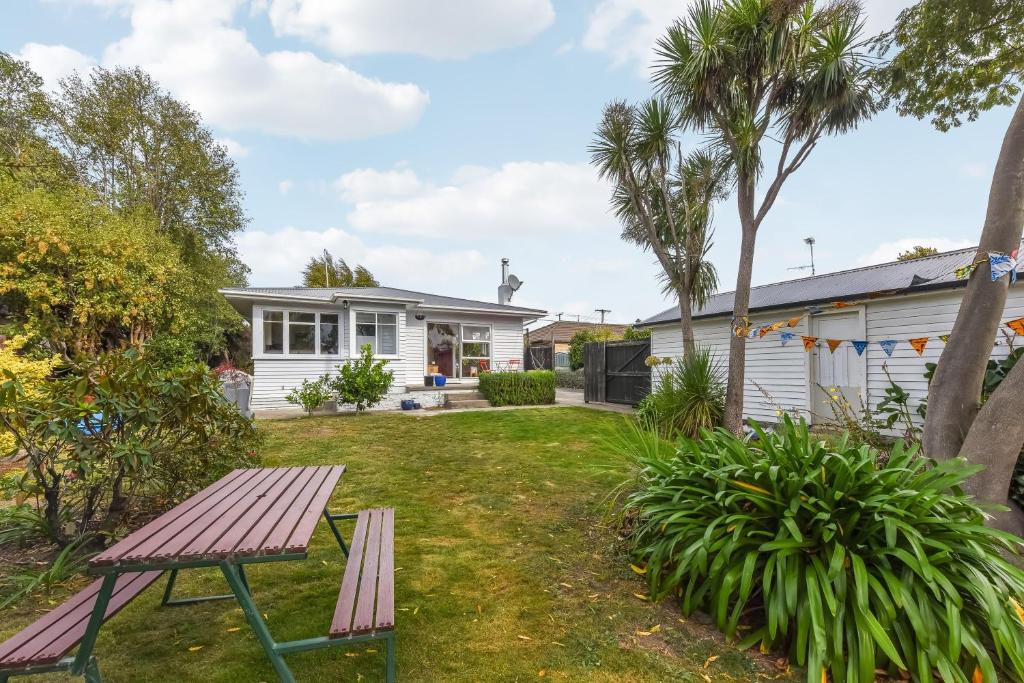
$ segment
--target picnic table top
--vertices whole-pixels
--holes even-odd
[[[307,553],[312,534],[345,466],[325,466],[237,469],[134,532],[90,560],[90,568],[101,572],[117,566],[156,566]]]

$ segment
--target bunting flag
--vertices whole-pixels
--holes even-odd
[[[815,346],[818,339],[817,337],[807,336],[801,336],[805,352],[808,352]]]
[[[887,356],[891,357],[894,350],[898,342],[897,340],[893,339],[885,339],[878,342],[879,345],[887,355]]]
[[[1018,255],[1018,251],[1016,249],[1008,255],[998,252],[989,252],[989,258],[992,281],[996,281],[1005,275],[1009,274],[1011,287],[1015,284],[1017,279]]]
[[[780,335],[782,346],[786,346],[787,343],[792,340],[796,336],[791,332],[783,331]]]
[[[837,301],[833,302],[832,306],[837,309],[840,309],[856,305],[856,302],[851,302]]]
[[[938,337],[944,344],[948,342],[951,335],[949,334],[943,334]]]
[[[1017,334],[1024,336],[1024,316],[1015,320],[1006,323],[1007,328],[1008,327]]]
[[[758,332],[758,338],[762,338],[772,331],[771,326],[765,326],[760,328]]]
[[[826,342],[831,354],[834,353],[838,347],[842,344],[844,340],[840,339],[826,339]]]
[[[851,343],[854,348],[859,356],[863,355],[863,354],[869,343],[867,340],[851,340]]]
[[[930,337],[922,337],[918,338],[912,338],[908,340],[912,348],[917,352],[919,356],[923,355],[924,350],[928,343]]]
[[[798,316],[790,319],[786,322],[786,325],[791,328],[795,328],[800,322],[804,316]]]
[[[760,332],[760,328],[754,327],[749,329],[747,337],[752,339],[758,336]]]

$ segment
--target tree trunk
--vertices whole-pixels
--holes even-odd
[[[682,337],[683,351],[684,357],[690,356],[695,349],[695,344],[692,314],[692,305],[687,292],[681,291],[683,288],[678,288],[677,293]]]
[[[986,260],[976,268],[966,289],[951,336],[940,357],[929,391],[929,401],[923,443],[924,450],[928,457],[940,460],[958,456],[977,413],[986,366],[1007,298],[1008,277],[992,282],[989,265]],[[979,257],[994,251],[1009,253],[1019,247],[1024,223],[1024,98],[1019,103],[1005,135],[991,185],[985,222],[978,249]]]
[[[756,227],[754,221],[754,184],[752,179],[740,179],[738,194],[739,215],[742,228],[742,237],[733,308],[733,317],[738,325],[743,325],[749,311],[749,304],[756,235]],[[730,337],[727,391],[723,427],[739,435],[742,431],[744,401],[746,336],[733,333]]]
[[[964,486],[965,491],[975,496],[979,502],[1006,505],[1010,479],[1024,443],[1024,422],[1021,418],[1024,413],[1024,362],[1016,364],[978,413],[959,453],[973,464],[984,465],[986,469],[968,480]],[[1010,512],[996,514],[993,525],[1019,535],[1024,534],[1024,525],[1020,524],[1024,517],[1014,503],[1009,503]]]

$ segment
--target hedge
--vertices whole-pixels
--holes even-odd
[[[557,388],[562,388],[576,390],[583,390],[585,385],[585,373],[584,369],[574,370],[563,369],[565,370],[555,370],[555,383]]]
[[[494,372],[481,374],[479,382],[479,390],[493,406],[551,404],[555,402],[555,381],[554,372],[546,370],[532,370],[523,372]]]

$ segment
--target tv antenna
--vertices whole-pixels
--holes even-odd
[[[810,236],[803,239],[804,243],[807,244],[810,250],[810,264],[788,268],[788,270],[805,270],[810,269],[813,277],[816,273],[814,258],[814,246],[816,242],[815,237]]]

